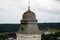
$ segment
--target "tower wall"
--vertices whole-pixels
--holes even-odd
[[[41,34],[37,24],[36,16],[34,12],[32,12],[29,8],[28,11],[25,12],[22,17],[20,28],[20,30],[18,30],[17,34],[16,32],[17,38],[17,40],[41,40]]]
[[[17,40],[41,40],[41,34],[17,34]]]

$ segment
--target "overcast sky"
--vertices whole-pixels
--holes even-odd
[[[39,23],[50,22],[60,22],[60,0],[30,0],[30,3],[31,9],[36,15],[36,17]],[[27,8],[28,4],[28,0],[0,0],[0,23],[20,23],[20,21],[22,18],[23,13],[26,11],[27,11],[28,6]]]

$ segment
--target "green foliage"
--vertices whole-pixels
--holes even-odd
[[[7,33],[8,37],[12,37],[17,35],[14,33],[9,33],[8,34]]]
[[[54,34],[50,33],[52,34],[42,34],[42,38],[40,39],[45,40],[57,40],[57,37],[60,37],[60,32],[58,32]]]
[[[6,33],[5,35],[3,34],[0,35],[0,40],[4,40],[9,38],[10,37],[15,37],[16,39],[16,34],[14,33]]]

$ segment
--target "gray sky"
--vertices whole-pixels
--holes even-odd
[[[36,15],[36,17],[39,23],[48,22],[60,22],[60,0],[30,0],[30,3],[31,9]],[[27,12],[28,0],[0,0],[0,23],[20,23],[20,20],[22,19],[22,15],[26,10]]]

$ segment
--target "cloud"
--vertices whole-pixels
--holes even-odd
[[[6,9],[0,8],[0,12],[8,11]]]
[[[60,0],[52,0],[58,3],[60,3]]]
[[[37,1],[37,3],[31,5],[33,6],[32,10],[33,9],[40,12],[40,11],[49,13],[54,14],[60,14],[60,3],[58,3],[52,0],[45,0],[47,1],[43,0],[41,1],[43,2],[38,1],[40,2]],[[32,3],[33,3],[33,2],[32,1]]]
[[[48,12],[56,14],[60,14],[60,10],[51,9],[53,10],[49,11]]]
[[[60,0],[53,0],[56,1],[60,1]]]
[[[27,4],[28,3],[27,0],[0,0],[0,23],[19,23],[20,20],[21,20],[22,17],[22,15],[24,13],[24,11],[26,11],[27,10]],[[60,18],[60,6],[58,4],[54,4],[54,2],[47,0],[46,1],[45,0],[34,0],[34,1],[30,0],[31,3],[31,8],[32,10],[35,11],[36,15],[37,15],[37,18],[39,20],[39,22],[49,22],[49,21],[58,21],[59,22],[60,20],[59,18]],[[52,9],[49,8],[51,5]],[[59,15],[56,16],[55,14],[59,14]],[[51,13],[51,14],[48,14]],[[38,13],[39,12],[39,13]],[[39,15],[38,15],[39,14]],[[52,16],[51,15],[52,15]],[[48,19],[48,20],[47,20]],[[56,20],[57,19],[57,20]]]
[[[42,11],[54,14],[60,14],[60,10],[58,9],[54,9],[48,10],[50,9],[45,9]]]
[[[40,11],[53,14],[59,14],[60,16],[60,9],[51,9],[45,8],[41,8],[37,11]]]

